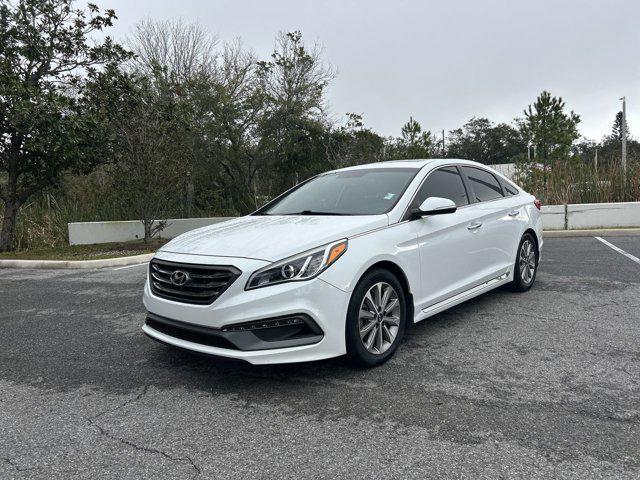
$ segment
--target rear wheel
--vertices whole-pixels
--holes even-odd
[[[389,271],[380,269],[371,271],[362,278],[354,290],[350,302],[347,316],[346,329],[346,337],[347,353],[351,360],[359,365],[369,367],[381,364],[388,360],[398,347],[405,329],[407,318],[406,300],[403,289],[396,277]]]
[[[535,240],[530,233],[525,233],[522,238],[519,245],[514,268],[514,278],[510,286],[513,291],[522,292],[529,290],[533,284],[536,278],[539,254]]]

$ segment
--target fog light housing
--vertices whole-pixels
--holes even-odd
[[[296,340],[318,340],[322,338],[323,332],[321,328],[307,314],[293,314],[284,316],[276,317],[255,321],[245,322],[222,327],[222,332],[234,336],[250,333],[259,339],[265,342],[276,342]]]

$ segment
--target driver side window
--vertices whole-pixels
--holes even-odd
[[[455,202],[457,207],[468,205],[469,201],[467,193],[462,179],[456,166],[452,166],[440,168],[430,173],[420,188],[416,198],[416,207],[430,197],[439,197],[449,199]]]

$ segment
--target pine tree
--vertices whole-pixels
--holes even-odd
[[[609,139],[613,141],[617,141],[618,142],[622,140],[623,130],[622,128],[623,124],[623,114],[621,110],[616,114],[612,128],[611,134],[609,135]],[[625,120],[625,130],[627,134],[627,139],[629,130],[628,128],[628,124]]]
[[[579,137],[577,126],[580,121],[580,117],[572,111],[565,114],[565,103],[561,97],[552,97],[549,92],[543,91],[538,97],[535,102],[524,111],[525,119],[522,125],[522,132],[525,139],[536,146],[537,156],[544,164],[549,165],[552,161],[568,154],[574,141]]]

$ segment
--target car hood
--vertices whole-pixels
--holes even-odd
[[[276,261],[327,243],[388,225],[388,216],[384,214],[371,216],[300,216],[296,215],[278,216],[246,216],[190,231],[177,237],[162,247],[160,251],[174,253],[215,256],[241,257],[272,261]]]

